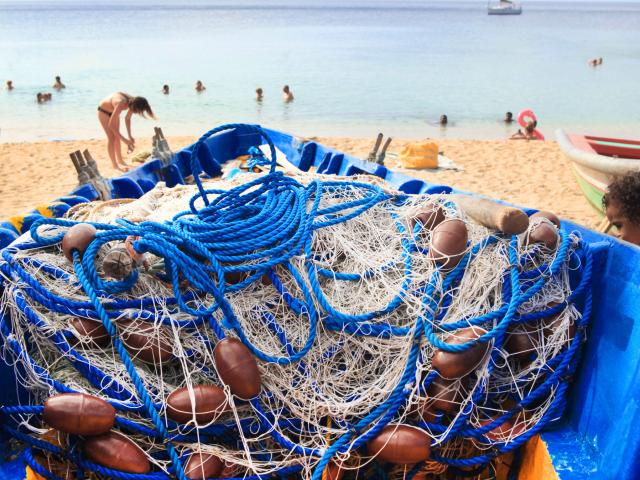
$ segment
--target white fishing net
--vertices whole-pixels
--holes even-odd
[[[325,272],[317,276],[323,299],[312,292],[313,304],[321,316],[313,345],[300,362],[281,364],[258,361],[263,387],[258,401],[271,426],[265,429],[254,406],[235,397],[216,374],[213,350],[219,339],[206,320],[196,327],[186,324],[194,319],[169,300],[174,297],[171,287],[162,277],[163,259],[147,253],[135,286],[102,302],[145,299],[144,309],[132,304],[112,314],[121,337],[141,331],[148,342],[166,347],[170,353],[168,362],[152,364],[141,361],[132,350],[135,366],[149,394],[164,416],[167,396],[176,389],[211,383],[224,387],[232,409],[207,424],[168,425],[171,433],[183,435],[174,442],[180,452],[199,451],[214,454],[226,463],[225,476],[267,475],[287,467],[302,466],[301,478],[309,478],[320,457],[295,451],[294,445],[322,453],[391,396],[403,376],[414,340],[412,333],[420,316],[443,325],[466,321],[501,308],[505,301],[505,280],[510,273],[509,239],[497,236],[485,243],[493,232],[467,218],[446,196],[418,195],[381,202],[352,219],[313,231],[312,259],[302,251],[289,262],[303,279],[305,289],[314,292],[306,262]],[[39,405],[57,391],[42,378],[42,371],[70,389],[127,405],[140,403],[133,383],[112,344],[97,346],[73,321],[83,309],[74,307],[65,312],[67,302],[87,302],[86,311],[92,310],[88,298],[58,244],[50,247],[12,251],[12,265],[18,265],[26,275],[5,274],[1,311],[12,320],[5,339],[16,343],[32,361],[5,346],[4,360],[18,366],[19,381],[31,395],[30,404]],[[478,428],[512,409],[547,378],[553,367],[553,359],[568,348],[580,312],[569,303],[553,318],[528,322],[521,334],[529,339],[530,352],[514,352],[503,347],[487,354],[469,376],[448,383],[444,391],[454,392],[453,408],[444,413],[434,408],[426,424],[419,413],[431,401],[423,383],[432,371],[431,362],[435,349],[423,334],[420,338],[419,353],[407,396],[391,423],[418,425],[433,439],[432,449],[442,458],[466,458],[484,454],[525,434],[540,422],[554,402],[555,388],[484,437],[461,433],[460,422],[468,429]],[[287,357],[303,348],[310,334],[310,316],[296,311],[269,277],[264,277],[227,297],[247,339],[255,348],[272,357]],[[413,217],[428,204],[439,204],[448,218],[463,218],[469,233],[469,250],[475,249],[459,281],[447,287],[447,299],[425,310],[423,299],[426,285],[434,281],[434,292],[440,294],[448,274],[435,274],[436,266],[426,253],[432,235],[428,229],[413,228]],[[189,209],[189,201],[197,191],[195,186],[164,187],[162,183],[138,200],[86,203],[71,210],[71,220],[116,224],[116,219],[163,222]],[[571,293],[569,262],[547,281],[543,289],[520,307],[519,315],[540,311],[565,303]],[[526,244],[527,233],[518,238],[517,251],[521,271],[535,272],[528,276],[530,283],[547,274],[545,268],[554,261],[557,251]],[[397,307],[364,323],[405,330],[405,334],[387,335],[381,332],[367,334],[342,326],[326,306],[345,315],[359,315],[384,309],[400,294]],[[354,478],[374,468],[365,448],[349,448],[358,437],[357,433],[333,459]],[[156,471],[171,473],[162,440],[125,430],[128,436],[145,450]],[[325,191],[318,208],[322,209],[364,197],[362,189],[346,186]],[[305,293],[288,269],[281,265],[272,270],[290,297],[303,301]],[[447,475],[447,465],[433,458],[417,467],[421,474]],[[21,424],[37,436],[47,430],[38,415],[22,414]],[[118,415],[152,429],[153,423],[139,412],[118,411]],[[391,478],[404,478],[414,466],[385,466]],[[207,183],[205,187],[225,190],[248,180],[240,179]],[[213,297],[196,291],[192,306],[214,304]],[[236,336],[219,310],[213,314],[228,336]],[[56,305],[46,302],[25,279],[32,278]],[[503,315],[481,325],[487,332],[497,327]],[[435,328],[434,333],[443,341],[456,334]],[[99,261],[115,242],[105,245],[98,256],[98,273],[103,275]],[[334,274],[359,274],[352,279],[338,279]],[[85,366],[94,369],[94,381],[87,379]],[[61,346],[61,336],[67,339],[74,353]],[[579,242],[571,238],[567,258]],[[317,177],[297,177],[304,184]],[[57,226],[49,234],[67,229]],[[339,217],[355,210],[337,212]]]

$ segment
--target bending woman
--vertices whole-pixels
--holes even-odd
[[[135,147],[135,141],[131,133],[131,118],[133,114],[138,114],[145,118],[145,112],[150,117],[155,119],[153,112],[146,98],[138,96],[134,96],[121,92],[117,92],[103,99],[100,103],[98,109],[98,118],[108,138],[108,153],[113,166],[116,170],[126,171],[129,166],[122,160],[121,145],[121,141],[127,144],[128,152],[132,152]],[[125,118],[125,122],[128,138],[124,136],[120,133],[120,115],[123,111],[127,111]]]

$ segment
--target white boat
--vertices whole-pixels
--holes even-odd
[[[488,15],[519,15],[522,13],[522,9],[521,5],[513,2],[509,0],[500,0],[499,4],[494,4],[492,5],[489,1],[488,8]]]

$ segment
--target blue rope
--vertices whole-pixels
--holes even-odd
[[[2,250],[1,275],[21,284],[11,295],[29,323],[41,331],[49,327],[48,319],[31,306],[35,302],[50,312],[99,320],[106,329],[136,391],[132,391],[91,364],[68,341],[71,332],[57,332],[50,337],[54,345],[86,379],[107,396],[116,409],[149,417],[152,427],[118,415],[115,422],[120,428],[162,440],[176,477],[185,480],[182,461],[173,443],[209,439],[233,444],[240,429],[246,435],[269,435],[279,446],[296,454],[318,458],[312,478],[318,480],[333,456],[364,446],[398,415],[416,385],[422,394],[438,375],[434,370],[423,379],[416,378],[425,345],[457,354],[484,342],[492,345],[489,373],[494,371],[508,328],[518,323],[533,322],[558,313],[571,304],[582,310],[573,342],[539,371],[547,379],[521,399],[515,407],[477,429],[470,425],[471,408],[465,408],[450,427],[447,439],[472,438],[495,446],[491,451],[465,460],[445,457],[440,447],[433,445],[432,459],[457,468],[483,466],[498,454],[512,451],[563,412],[570,375],[574,373],[592,306],[591,294],[592,258],[588,246],[561,232],[556,257],[548,264],[532,266],[518,256],[516,236],[511,238],[505,250],[510,262],[503,274],[503,293],[490,313],[442,324],[468,267],[484,249],[502,240],[493,234],[474,245],[450,273],[436,269],[428,282],[417,287],[413,284],[413,255],[429,253],[419,242],[419,224],[410,233],[391,207],[404,205],[407,195],[390,196],[377,186],[355,182],[314,180],[306,186],[276,171],[276,148],[262,127],[232,123],[207,131],[193,146],[190,162],[198,190],[189,203],[189,209],[166,223],[118,221],[117,225],[95,224],[97,236],[84,253],[73,252],[74,275],[35,259],[16,257],[17,251],[57,245],[65,235],[59,230],[76,224],[66,219],[37,219],[30,228],[33,241]],[[362,418],[331,421],[344,432],[327,448],[310,448],[293,441],[302,430],[311,428],[284,411],[273,412],[262,407],[271,402],[269,391],[249,401],[256,415],[233,423],[186,431],[159,414],[165,406],[152,403],[153,386],[144,384],[113,323],[116,317],[190,329],[202,342],[210,343],[209,331],[220,341],[233,332],[260,361],[282,365],[295,364],[302,376],[308,373],[304,358],[315,343],[319,322],[324,329],[380,338],[410,337],[412,342],[402,375],[387,398]],[[352,219],[381,204],[393,218],[401,243],[401,256],[360,273],[333,272],[319,266],[323,261],[313,249],[314,232]],[[262,138],[268,146],[271,159],[254,149],[249,167],[270,165],[270,173],[228,190],[204,189],[198,153],[210,136],[232,129]],[[137,269],[122,281],[106,280],[99,275],[95,260],[101,248],[109,242],[121,242],[134,236],[133,248],[140,254],[149,253],[162,259],[165,271],[162,277],[171,287],[172,295],[163,299],[170,315],[159,319],[154,310],[154,299],[123,300],[116,297],[131,289],[138,279]],[[306,338],[294,345],[268,303],[252,312],[253,321],[262,322],[283,348],[280,356],[265,354],[248,339],[228,297],[265,277],[286,306],[308,326]],[[321,279],[357,283],[393,269],[402,268],[403,280],[386,305],[374,311],[349,314],[334,307],[323,293]],[[520,315],[519,308],[539,292],[567,263],[580,270],[579,281],[565,303],[538,312]],[[539,424],[509,443],[500,443],[485,435],[524,409],[548,397],[553,389],[556,395]],[[67,452],[5,425],[5,430],[25,443],[61,455],[86,470],[125,480],[152,480],[170,478],[156,471],[147,475],[127,474],[96,465],[72,452]],[[12,335],[12,321],[0,311],[0,330],[11,353],[59,393],[75,391],[50,377]],[[77,301],[57,296],[30,273],[32,268],[45,273],[52,281],[65,282],[72,290],[84,290],[90,301]],[[420,299],[420,313],[399,326],[383,318],[403,305],[408,295]],[[441,336],[472,325],[484,327],[488,333],[461,345],[447,344]],[[4,416],[41,415],[42,405],[0,406]],[[357,190],[359,198],[321,208],[323,195]],[[501,391],[482,384],[473,391],[472,403],[491,402]],[[417,424],[439,434],[447,431],[439,414],[435,423]],[[328,361],[345,346],[338,343],[323,353],[321,361]],[[284,270],[299,295],[290,293],[279,276]],[[276,471],[281,478],[300,472],[301,466]],[[292,258],[305,255],[303,268],[295,268]],[[190,316],[186,321],[171,318],[178,310]],[[229,276],[242,274],[241,282],[229,283]],[[30,448],[26,450],[25,461],[33,462]],[[210,367],[194,360],[203,373]],[[414,467],[409,479],[419,471]]]

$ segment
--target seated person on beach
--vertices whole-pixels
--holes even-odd
[[[283,99],[285,103],[288,103],[293,101],[294,100],[294,96],[290,89],[291,88],[287,85],[286,84],[283,88]]]
[[[164,86],[163,84],[162,92],[163,94],[168,95],[170,93],[169,86],[165,84]]]
[[[616,179],[608,186],[607,191],[603,197],[603,205],[607,217],[612,226],[616,227],[620,239],[621,239],[640,246],[640,172],[632,172]]]
[[[519,139],[532,140],[537,140],[537,138],[534,134],[534,130],[536,129],[537,125],[537,121],[529,121],[525,127],[524,132],[520,129],[509,138],[515,140]]]
[[[66,88],[66,85],[61,82],[61,77],[56,75],[55,80],[53,87],[54,89],[59,90]]]
[[[203,84],[202,81],[198,80],[195,87],[196,92],[200,93],[207,89],[206,88]]]
[[[441,115],[439,122],[440,126],[446,126],[448,123],[448,119],[447,115],[443,115],[445,114]]]
[[[513,113],[509,111],[505,113],[504,123],[509,124],[513,122]]]
[[[132,152],[135,147],[135,142],[131,132],[131,118],[133,114],[138,114],[146,119],[145,113],[155,120],[153,112],[146,98],[121,92],[116,92],[105,98],[99,103],[98,109],[98,118],[107,136],[108,142],[108,154],[114,168],[125,172],[129,166],[122,160],[121,145],[122,141],[128,146],[128,152]],[[125,118],[125,122],[128,138],[124,136],[120,133],[120,115],[123,111],[127,111]]]
[[[14,89],[13,85],[12,80],[7,80],[6,83],[6,88],[9,92],[10,91]]]
[[[263,98],[263,89],[259,87],[255,90],[256,96],[256,101],[258,102],[262,102]]]

